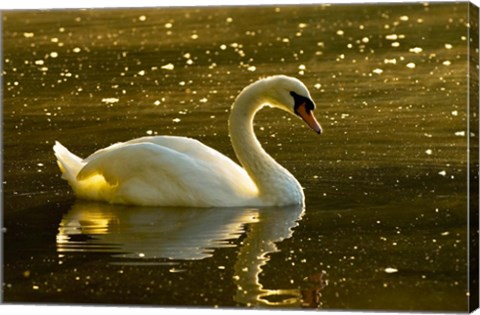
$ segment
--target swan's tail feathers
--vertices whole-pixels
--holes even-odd
[[[60,143],[57,140],[53,148],[60,169],[62,173],[62,178],[68,181],[73,190],[78,197],[91,200],[101,200],[108,201],[112,199],[111,190],[112,192],[111,185],[108,185],[103,176],[99,174],[94,174],[87,178],[80,180],[77,178],[80,172],[85,167],[86,162],[79,157],[72,153]]]
[[[76,177],[79,172],[84,164],[82,159],[72,153],[60,143],[61,142],[56,141],[54,147],[53,147],[55,155],[57,159],[57,163],[59,167],[62,172],[62,178],[66,180],[71,184],[76,181]]]

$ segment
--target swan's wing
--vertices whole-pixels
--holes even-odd
[[[225,204],[225,199],[252,197],[255,193],[256,187],[243,169],[231,160],[212,149],[203,145],[196,145],[194,150],[186,148],[183,152],[148,141],[128,142],[130,143],[116,144],[98,151],[85,160],[86,164],[78,174],[77,179],[82,180],[100,174],[111,185],[117,187],[117,192],[112,201],[117,202],[151,205],[157,204],[172,205],[187,205],[191,204],[208,205]]]
[[[195,139],[185,137],[171,136],[148,136],[144,137],[138,138],[122,143],[117,143],[103,149],[97,151],[84,160],[87,162],[96,158],[98,154],[102,154],[103,152],[127,145],[133,144],[150,143],[158,145],[162,147],[168,148],[180,153],[184,153],[192,158],[207,161],[215,160],[216,161],[221,160],[225,163],[232,163],[236,165],[231,167],[237,167],[241,170],[241,167],[230,159],[217,151]]]
[[[106,148],[99,150],[84,160],[85,165],[80,171],[77,176],[77,180],[83,180],[93,175],[100,174],[106,179],[109,184],[116,185],[123,180],[148,172],[154,172],[166,168],[161,165],[168,166],[169,160],[175,158],[175,152],[167,148],[163,148],[150,143],[131,144],[121,143],[117,143]]]
[[[228,167],[232,167],[239,171],[243,171],[243,168],[226,156],[214,149],[193,138],[173,136],[154,136],[150,137],[144,137],[131,140],[124,144],[151,143],[164,147],[169,148],[177,152],[185,154],[197,160],[202,160],[209,163],[214,161],[218,163],[229,164]]]

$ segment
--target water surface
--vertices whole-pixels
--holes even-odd
[[[256,307],[466,311],[468,290],[467,229],[467,121],[468,5],[464,3],[433,4],[235,7],[33,11],[3,12],[4,261],[3,293],[5,302],[121,304],[174,306]],[[268,108],[256,115],[256,134],[266,150],[295,175],[305,188],[306,207],[221,209],[137,208],[88,202],[75,199],[68,184],[62,180],[51,149],[56,139],[81,157],[110,144],[147,135],[177,135],[193,137],[235,159],[228,137],[227,120],[232,100],[243,87],[262,76],[274,74],[296,75],[308,86],[317,105],[316,116],[326,132],[319,137],[298,119]]]

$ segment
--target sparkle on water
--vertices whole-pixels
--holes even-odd
[[[7,302],[126,304],[238,307],[298,307],[332,309],[417,310],[466,311],[468,294],[467,262],[467,143],[478,143],[478,128],[467,126],[468,3],[417,3],[413,4],[335,5],[99,10],[29,11],[3,12],[4,225],[3,298]],[[62,180],[51,149],[56,139],[82,157],[110,144],[138,137],[166,134],[193,137],[235,159],[229,140],[227,120],[232,102],[241,89],[258,78],[277,73],[297,76],[308,86],[317,106],[315,114],[325,131],[320,137],[314,134],[301,121],[282,112],[266,109],[257,114],[255,129],[260,142],[271,155],[294,174],[305,189],[306,206],[274,209],[191,209],[123,207],[76,200],[66,182]],[[471,51],[478,51],[478,43],[473,35]]]

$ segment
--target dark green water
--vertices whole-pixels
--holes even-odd
[[[5,302],[126,304],[131,305],[314,308],[341,309],[466,311],[468,294],[467,226],[467,126],[468,4],[444,4],[229,7],[211,8],[3,12],[3,181],[4,215],[3,297]],[[231,101],[243,87],[259,77],[283,73],[298,77],[308,86],[317,105],[316,116],[326,132],[318,137],[299,121],[278,111],[264,109],[256,118],[256,134],[267,151],[293,173],[305,188],[306,208],[238,209],[188,209],[123,207],[76,200],[66,182],[61,179],[51,148],[57,139],[75,153],[84,157],[109,144],[151,134],[191,136],[235,159],[226,129]]]

